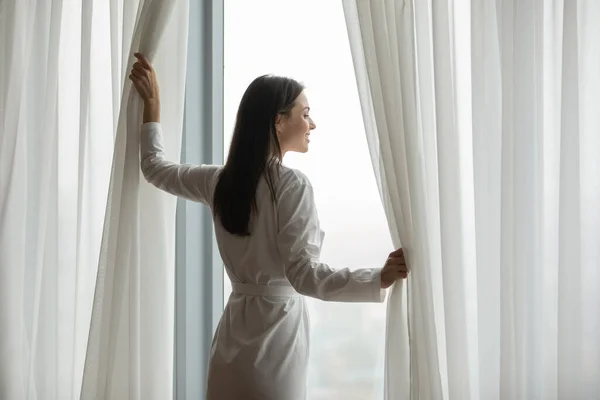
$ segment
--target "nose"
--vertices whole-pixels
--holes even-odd
[[[311,118],[310,121],[310,125],[309,125],[311,130],[312,130],[316,129],[316,125],[314,121]]]

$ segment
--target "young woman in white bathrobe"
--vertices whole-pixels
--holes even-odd
[[[207,387],[207,400],[302,400],[306,398],[306,384],[309,349],[309,325],[308,312],[303,296],[309,296],[326,301],[355,302],[383,302],[385,289],[399,279],[406,278],[408,271],[401,248],[391,253],[382,269],[333,269],[319,259],[324,235],[320,228],[311,183],[302,172],[283,166],[282,159],[287,152],[307,152],[311,133],[316,127],[309,113],[310,108],[302,85],[292,79],[263,75],[250,84],[241,100],[227,161],[224,166],[208,165],[182,165],[165,160],[161,136],[159,88],[153,68],[144,56],[136,54],[138,61],[134,64],[130,77],[144,101],[144,123],[141,128],[141,169],[146,179],[158,188],[177,196],[206,204],[212,209],[218,246],[233,289],[214,337],[210,357]]]

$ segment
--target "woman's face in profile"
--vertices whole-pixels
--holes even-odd
[[[289,151],[304,153],[308,151],[308,145],[310,141],[310,134],[312,130],[316,129],[316,125],[309,115],[310,108],[307,97],[304,91],[296,98],[294,106],[287,116],[280,116],[277,123],[277,132],[282,153],[284,154]]]

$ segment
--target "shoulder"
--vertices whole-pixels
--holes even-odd
[[[304,187],[312,189],[311,183],[308,177],[304,173],[299,170],[285,166],[281,165],[280,167],[279,182],[279,188],[281,192],[288,190],[292,188],[300,188]]]
[[[314,196],[312,184],[307,176],[302,172],[296,169],[290,168],[285,166],[281,166],[277,188],[277,200],[279,205],[286,204],[291,205],[306,204],[306,205],[314,203]]]

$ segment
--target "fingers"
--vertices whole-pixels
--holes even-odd
[[[132,67],[132,71],[137,71],[146,76],[146,77],[150,77],[152,75],[153,71],[150,67],[150,69],[146,67],[141,63],[139,62],[135,62]]]
[[[129,76],[129,78],[133,83],[136,87],[138,86],[140,82],[140,78],[136,76],[131,73]]]
[[[145,56],[139,53],[134,53],[134,55],[139,61],[143,67],[149,70],[152,70],[152,67],[150,63]]]
[[[389,288],[395,282],[402,279],[406,279],[408,276],[408,272],[403,272],[393,271],[395,272],[382,273],[381,280],[381,287],[385,289]]]
[[[132,82],[138,86],[147,84],[146,78],[142,72],[132,70],[129,76],[129,77],[132,81]]]
[[[404,278],[408,275],[409,271],[404,255],[391,256],[386,260],[385,264],[384,269],[388,271],[392,274],[397,275],[397,278],[403,277]],[[398,251],[393,253],[398,254]]]
[[[133,64],[129,77],[135,87],[140,94],[144,97],[148,94],[149,89],[149,85],[151,85],[153,81],[153,69],[150,63],[145,56],[139,53],[134,53],[134,55],[138,61]]]
[[[389,254],[390,257],[399,257],[404,255],[403,249],[401,248],[398,249],[394,251]]]
[[[129,78],[132,82],[134,87],[135,87],[138,92],[138,93],[142,94],[144,90],[142,85],[140,79],[132,75],[130,75]]]
[[[132,72],[129,76],[129,78],[132,82],[138,93],[144,98],[147,92],[147,84],[144,78],[137,76]]]
[[[395,264],[397,265],[392,264],[388,264],[389,267],[391,267],[392,271],[399,273],[407,273],[408,271],[408,266],[405,264]]]
[[[137,78],[140,79],[146,77],[146,73],[143,70],[135,69],[136,68],[132,69],[131,74],[132,75]]]
[[[406,268],[402,268],[398,267],[399,268],[386,268],[386,269],[382,271],[382,276],[389,278],[396,279],[400,276],[408,275],[410,273]]]
[[[150,71],[144,67],[141,63],[137,62],[135,63],[134,63],[132,67],[132,71],[138,71],[142,73],[146,73]]]
[[[403,255],[400,257],[389,257],[386,261],[386,265],[397,266],[406,266],[406,261]]]
[[[408,276],[408,272],[399,272],[394,275],[395,279],[395,280],[402,279],[406,279]]]
[[[387,259],[387,263],[392,264],[396,264],[394,265],[401,264],[406,264],[405,258],[402,256],[398,257],[390,257]]]

